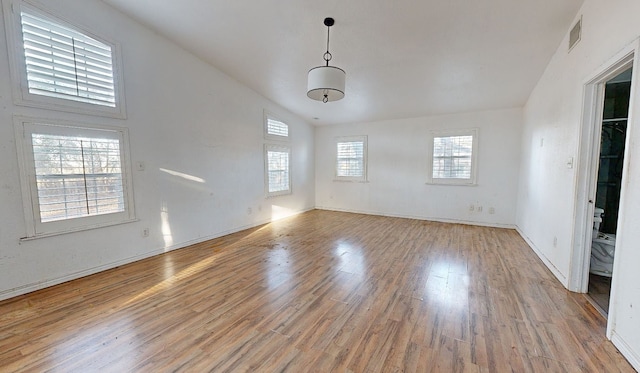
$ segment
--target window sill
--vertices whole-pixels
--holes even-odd
[[[140,221],[140,219],[134,218],[121,221],[105,223],[98,224],[69,229],[64,231],[44,233],[33,236],[29,236],[20,238],[18,242],[26,242],[39,239],[44,238],[62,235],[66,234],[80,232],[95,229],[106,227],[119,225],[131,223]]]
[[[21,107],[44,109],[53,111],[102,117],[117,119],[127,119],[126,112],[122,104],[119,104],[115,107],[103,106],[79,102],[71,100],[58,99],[49,97],[22,93],[28,98],[20,97],[14,97],[14,104]]]
[[[293,194],[292,193],[291,191],[287,191],[285,192],[275,192],[271,194],[267,194],[265,198],[267,199],[284,196],[289,195]]]
[[[287,145],[290,141],[290,140],[289,136],[283,136],[277,135],[265,134],[265,140],[270,141],[274,141],[275,145],[280,144]]]
[[[425,185],[444,186],[459,186],[474,187],[479,185],[476,183],[472,183],[452,182],[426,182]]]
[[[357,183],[369,183],[369,181],[367,180],[346,179],[333,179],[334,182],[340,182]]]

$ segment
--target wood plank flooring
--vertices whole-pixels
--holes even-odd
[[[591,298],[595,304],[595,306],[600,308],[603,314],[608,314],[610,298],[611,286],[611,278],[597,275],[589,273],[589,277],[588,290],[588,294]]]
[[[19,297],[0,302],[0,372],[285,372],[630,372],[635,371],[605,337],[605,321],[583,296],[565,291],[514,230],[490,228],[315,210],[304,214],[175,251]]]

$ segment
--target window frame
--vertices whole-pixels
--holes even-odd
[[[460,185],[473,186],[477,185],[478,153],[478,138],[479,128],[471,128],[469,129],[430,130],[429,132],[427,144],[427,184],[444,185]],[[471,172],[469,178],[433,178],[433,172],[434,148],[434,139],[440,137],[455,137],[457,136],[472,136]]]
[[[264,149],[264,164],[265,170],[264,174],[265,180],[265,190],[267,197],[272,197],[285,195],[292,194],[292,190],[291,153],[291,147],[287,145],[279,144],[265,144]],[[269,162],[268,155],[269,151],[273,151],[286,152],[288,156],[288,188],[285,190],[270,192],[269,183]]]
[[[123,74],[120,44],[107,39],[92,32],[87,28],[52,11],[41,4],[27,0],[3,0],[3,9],[9,58],[9,64],[13,90],[12,94],[15,105],[22,106],[115,118],[126,119],[126,102],[124,92]],[[22,11],[45,19],[76,31],[107,45],[111,47],[115,102],[115,107],[106,106],[67,99],[35,94],[29,92],[22,34],[21,15]]]
[[[335,137],[335,145],[334,180],[337,181],[363,182],[367,182],[368,172],[367,174],[368,166],[368,161],[367,157],[368,149],[368,138],[365,134],[360,136],[353,136]],[[363,174],[360,176],[338,176],[338,144],[347,142],[363,142],[363,155],[362,159],[363,167],[362,166]]]
[[[268,111],[264,109],[263,118],[263,122],[264,138],[268,140],[272,140],[280,142],[286,142],[290,141],[291,133],[291,126],[287,123]],[[287,136],[285,136],[269,133],[268,126],[269,120],[272,120],[280,122],[287,126]]]
[[[131,165],[129,151],[129,142],[128,129],[123,127],[113,127],[109,126],[79,123],[42,118],[15,116],[14,121],[14,127],[19,167],[24,215],[26,227],[26,236],[20,239],[24,240],[45,237],[131,222],[136,220],[133,193],[133,187]],[[31,133],[61,134],[72,136],[97,134],[101,132],[109,135],[109,138],[117,138],[120,142],[120,157],[124,203],[124,211],[120,212],[57,220],[44,223],[40,221],[40,212],[35,171],[35,164]]]

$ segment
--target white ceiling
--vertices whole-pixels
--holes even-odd
[[[583,0],[260,0],[103,0],[176,43],[263,95],[314,124],[348,123],[503,108],[519,107],[524,104],[549,60],[568,30]],[[326,45],[326,29],[322,20],[329,15],[337,21],[331,29],[332,64],[347,71],[346,95],[343,100],[325,104],[306,97],[306,77],[309,69],[322,64]]]

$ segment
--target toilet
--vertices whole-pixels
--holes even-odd
[[[599,227],[602,220],[602,215],[604,214],[604,210],[596,207],[594,211],[594,225],[591,250],[590,272],[597,275],[608,277],[612,276],[613,265],[615,245],[615,235],[599,232]]]

